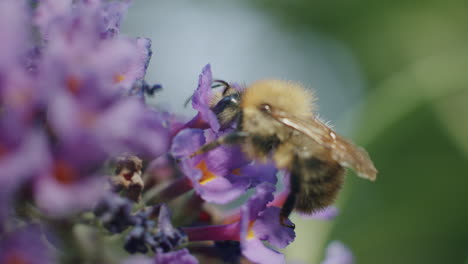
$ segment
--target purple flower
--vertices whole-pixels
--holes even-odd
[[[44,242],[38,228],[29,226],[8,234],[0,240],[0,263],[4,263],[8,264],[13,263],[48,264],[55,263],[55,259],[49,247]]]
[[[180,263],[181,264],[197,264],[199,263],[197,259],[193,256],[190,254],[188,250],[184,248],[180,250],[166,253],[161,252],[161,251],[157,252],[156,256],[155,257],[155,263],[162,264]]]
[[[352,253],[349,248],[345,246],[345,245],[338,241],[332,241],[328,246],[326,250],[326,255],[324,261],[321,262],[321,264],[353,264],[354,262],[354,258]]]
[[[0,147],[0,169],[3,173],[0,177],[0,186],[2,186],[0,193],[0,230],[1,232],[3,222],[6,221],[11,214],[11,208],[14,203],[13,199],[15,198],[18,191],[41,171],[44,165],[49,162],[47,143],[43,134],[35,130],[19,132],[14,135],[8,135],[8,132],[13,132],[0,125],[0,136],[1,140]]]
[[[220,125],[216,116],[212,110],[210,109],[211,101],[214,97],[214,93],[211,87],[213,80],[212,76],[211,67],[208,63],[203,69],[199,77],[198,86],[192,98],[192,107],[199,112],[198,113],[197,116],[190,122],[195,123],[197,122],[194,122],[200,120],[206,123],[216,132],[218,132],[220,128]],[[202,128],[207,128],[205,127],[199,127]]]
[[[102,176],[98,170],[102,165],[105,160],[106,156],[101,153],[95,144],[90,144],[86,141],[78,141],[71,144],[61,144],[44,152],[42,155],[48,158],[43,162],[35,177],[33,186],[34,196],[37,206],[44,212],[53,217],[62,217],[85,210],[91,210],[104,194],[104,186],[106,179]]]
[[[2,41],[0,41],[0,89],[2,88],[1,80],[4,76],[3,71],[7,70],[8,68],[15,67],[19,61],[19,57],[29,48],[27,44],[29,39],[28,24],[29,20],[28,15],[28,10],[25,1],[7,0],[0,1],[0,31],[2,35]]]
[[[261,241],[267,241],[273,246],[280,247],[284,247],[294,240],[295,234],[293,229],[281,225],[279,221],[279,215],[280,209],[276,207],[267,207],[268,202],[273,201],[274,186],[268,183],[258,185],[255,193],[241,209],[241,230],[240,237],[242,254],[250,260],[256,263],[285,263],[284,256],[277,251],[264,245]]]
[[[198,260],[190,254],[188,250],[184,248],[180,250],[166,253],[162,252],[158,252],[154,258],[150,258],[141,256],[131,257],[122,262],[122,264],[171,264],[175,263],[186,264],[199,264]]]
[[[102,16],[102,27],[101,31],[104,37],[113,37],[119,33],[122,20],[125,15],[128,8],[132,0],[125,0],[123,1],[111,1],[104,3],[101,10]]]
[[[180,164],[183,172],[191,181],[194,189],[205,201],[217,203],[226,203],[235,199],[244,194],[247,189],[252,187],[261,182],[267,181],[273,183],[277,182],[275,176],[276,172],[273,166],[257,165],[253,165],[246,159],[238,146],[222,146],[208,152],[189,159],[187,157],[207,142],[214,140],[216,136],[212,130],[188,129],[182,131],[174,138],[171,149],[172,155],[176,158],[183,158]]]

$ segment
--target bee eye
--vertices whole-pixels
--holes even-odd
[[[212,109],[212,111],[216,114],[218,114],[224,111],[227,107],[240,104],[239,103],[238,96],[234,94],[232,95],[226,96],[221,99]]]
[[[261,104],[260,106],[260,110],[264,112],[268,112],[267,113],[271,112],[271,106],[268,104]]]

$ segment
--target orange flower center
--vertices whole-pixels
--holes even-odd
[[[119,83],[125,80],[125,75],[123,74],[116,74],[114,77],[114,81],[115,83]]]
[[[197,169],[201,170],[202,174],[202,176],[199,180],[199,183],[203,185],[211,181],[217,177],[217,176],[210,171],[207,166],[206,162],[203,160],[195,166]]]
[[[241,175],[241,171],[240,168],[238,168],[233,170],[232,169],[232,174],[239,176]]]
[[[253,226],[255,222],[256,221],[250,221],[248,225],[247,238],[248,239],[253,239],[255,236],[255,234],[253,230]]]
[[[70,184],[74,182],[76,178],[75,170],[63,161],[57,161],[54,166],[53,177],[60,183],[66,185]]]

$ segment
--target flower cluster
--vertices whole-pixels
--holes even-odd
[[[204,67],[191,102],[198,114],[187,123],[175,115],[145,105],[145,98],[161,89],[160,84],[148,84],[144,78],[152,54],[150,40],[145,38],[130,38],[120,34],[120,24],[130,4],[130,0],[43,0],[39,1],[3,0],[0,4],[0,31],[2,35],[0,47],[0,167],[3,172],[0,179],[0,263],[114,263],[118,261],[105,253],[108,239],[120,241],[119,248],[131,254],[141,253],[146,255],[128,257],[122,263],[207,263],[219,261],[234,263],[245,261],[256,263],[285,263],[285,257],[279,251],[294,240],[295,234],[290,221],[285,226],[279,223],[280,209],[288,193],[287,180],[284,190],[277,190],[279,176],[287,174],[276,169],[273,163],[260,163],[248,159],[238,146],[223,146],[193,157],[189,156],[202,146],[235,129],[235,124],[221,125],[210,107],[218,92],[212,88],[213,82],[210,65]],[[340,244],[332,244],[328,254],[332,260],[323,263],[350,263],[352,257],[349,252],[341,257],[338,251],[348,251]],[[336,208],[329,208],[312,216],[328,220],[336,215]],[[91,255],[83,245],[84,241],[92,242],[94,251]],[[229,212],[223,211],[219,205],[237,206]],[[231,84],[236,89],[242,89],[239,85]],[[86,230],[78,233],[78,227]]]

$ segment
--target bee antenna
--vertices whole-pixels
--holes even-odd
[[[218,83],[211,86],[211,88],[215,88],[219,87],[224,86],[223,92],[222,94],[224,97],[227,91],[230,87],[229,83],[223,80],[220,80],[216,79],[212,81],[214,82],[212,83]],[[185,101],[184,106],[185,109],[193,97],[194,96],[193,94]]]
[[[222,95],[225,96],[227,91],[230,87],[230,84],[227,82],[223,80],[221,80],[217,79],[212,82],[217,83],[221,83],[218,85],[213,86],[213,88],[219,87],[220,86],[224,86],[224,89]]]

